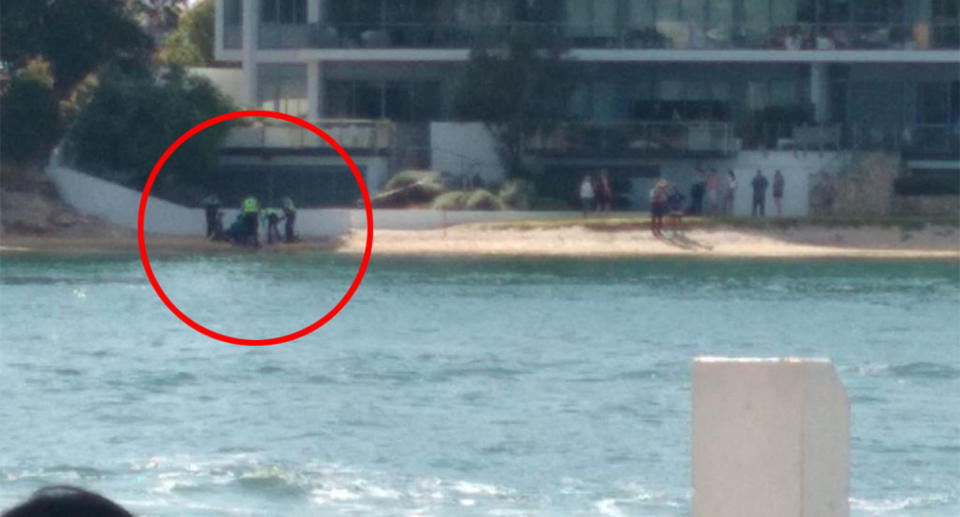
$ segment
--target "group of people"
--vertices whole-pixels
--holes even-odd
[[[201,201],[205,211],[207,229],[205,234],[209,240],[230,242],[234,245],[260,247],[260,223],[261,219],[267,224],[266,239],[267,244],[278,242],[294,243],[298,240],[294,230],[297,209],[291,197],[284,197],[281,202],[281,208],[261,208],[258,200],[252,195],[243,199],[240,211],[235,220],[228,229],[224,230],[222,204],[218,196],[213,194]],[[280,221],[285,221],[284,232],[281,236],[279,225]]]
[[[601,169],[597,175],[587,174],[583,179],[579,188],[579,195],[583,216],[586,217],[587,213],[593,211],[611,211],[613,200],[613,192],[610,184],[609,173],[607,169]]]
[[[694,215],[733,215],[734,205],[737,188],[737,177],[733,170],[728,170],[725,178],[721,178],[720,174],[711,168],[707,171],[699,168],[697,179],[691,187],[690,191],[691,203],[686,213]],[[766,197],[770,183],[761,170],[757,171],[750,184],[753,192],[751,210],[752,216],[764,216]],[[776,170],[773,179],[772,192],[778,217],[782,214],[782,199],[784,194],[785,180],[780,170]]]
[[[725,176],[721,176],[715,169],[706,170],[701,168],[697,172],[697,176],[689,191],[690,204],[677,185],[662,179],[656,182],[649,194],[652,218],[652,230],[655,235],[662,235],[663,217],[670,213],[678,224],[684,214],[695,215],[733,215],[738,181],[734,170],[729,170]],[[583,217],[593,211],[610,211],[613,197],[608,170],[603,169],[597,174],[586,174],[579,185],[579,196]],[[767,194],[771,184],[761,169],[757,171],[750,184],[753,193],[751,209],[752,216],[764,216]],[[785,186],[785,179],[780,170],[776,170],[772,182],[772,194],[778,216],[782,215],[782,202]]]

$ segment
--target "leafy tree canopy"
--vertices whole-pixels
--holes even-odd
[[[169,145],[192,127],[210,118],[234,110],[228,101],[208,80],[187,75],[181,67],[174,67],[157,79],[149,69],[129,64],[125,67],[112,66],[103,73],[91,99],[68,134],[68,156],[79,166],[93,173],[111,172],[114,179],[136,188],[142,188],[154,165]],[[226,125],[220,124],[203,131],[188,140],[171,156],[158,180],[159,192],[185,186],[205,186],[216,168],[219,146],[228,129]]]
[[[0,157],[5,162],[19,162],[37,159],[52,148],[60,134],[59,113],[59,106],[50,86],[42,80],[35,77],[19,75],[12,79],[0,103]]]
[[[124,0],[4,0],[0,5],[0,59],[18,69],[35,56],[42,56],[51,64],[55,90],[61,94],[68,91],[89,73],[114,58],[123,57],[145,60],[152,49],[152,40],[132,18]]]
[[[180,16],[177,28],[166,37],[160,50],[161,59],[167,63],[188,66],[198,66],[212,63],[214,59],[215,4],[214,0],[202,0],[192,8],[186,11]]]
[[[457,88],[454,101],[455,110],[461,119],[483,121],[499,141],[502,163],[510,175],[525,176],[522,160],[524,142],[545,127],[562,118],[574,81],[570,64],[562,59],[566,51],[563,40],[546,28],[524,27],[511,33],[503,46],[476,48],[471,53],[471,58]]]

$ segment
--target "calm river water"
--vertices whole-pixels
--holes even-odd
[[[851,509],[854,516],[953,516],[960,513],[960,270],[956,262],[621,260],[391,259],[375,257],[355,299],[325,327],[298,342],[263,348],[240,347],[209,340],[181,323],[155,296],[136,256],[3,256],[0,270],[0,508],[8,507],[48,483],[72,483],[100,491],[143,516],[269,515],[548,516],[689,515],[690,361],[695,355],[772,356],[822,356],[832,358],[851,397],[853,416]],[[318,319],[342,296],[359,263],[354,256],[235,255],[155,258],[154,270],[173,301],[199,322],[236,337],[265,337],[288,333]]]

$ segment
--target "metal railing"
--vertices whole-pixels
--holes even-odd
[[[773,26],[766,25],[706,26],[694,22],[662,21],[650,26],[620,26],[616,25],[550,22],[524,22],[489,24],[401,22],[367,23],[353,23],[261,24],[258,31],[259,47],[265,49],[304,48],[465,48],[501,42],[511,33],[517,31],[544,30],[563,37],[569,46],[575,48],[616,48],[712,50],[739,49],[800,50],[899,50],[960,49],[960,28],[955,24],[827,23],[801,23]],[[225,48],[233,48],[239,41],[232,31],[225,31]]]
[[[636,122],[614,123],[562,123],[528,141],[527,151],[538,154],[562,157],[591,156],[618,157],[631,157],[696,154],[730,155],[737,151],[737,140],[734,136],[731,124],[723,122],[693,121],[689,122]]]
[[[758,126],[741,128],[739,133],[742,138],[742,150],[788,150],[817,151],[855,149],[879,150],[883,149],[900,152],[941,155],[957,155],[960,151],[960,134],[957,124],[818,124],[765,123]]]
[[[279,149],[300,150],[313,148],[317,149],[330,148],[326,142],[310,131],[290,124],[235,127],[228,134],[223,143],[223,149]],[[387,120],[325,120],[314,124],[348,150],[358,150],[374,152],[387,152],[393,149],[395,138],[394,124]]]

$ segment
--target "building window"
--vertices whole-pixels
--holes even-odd
[[[306,0],[261,0],[261,22],[266,23],[289,24],[302,24],[306,23]]]
[[[259,64],[258,69],[258,98],[259,104],[263,109],[277,111],[300,117],[308,116],[307,93],[307,80],[306,65],[298,64]]]
[[[440,119],[443,115],[442,90],[439,81],[367,81],[332,80],[325,83],[325,107],[327,115],[332,118],[389,119],[398,122],[420,122]]]
[[[918,97],[917,122],[923,124],[939,124],[948,123],[950,116],[950,84],[945,82],[918,83]]]
[[[227,26],[238,26],[242,25],[242,0],[224,0],[223,9],[224,7],[224,24]]]

